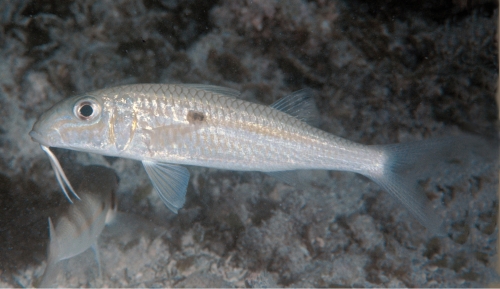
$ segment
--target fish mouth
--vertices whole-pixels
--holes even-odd
[[[44,137],[38,132],[33,130],[29,132],[29,134],[34,142],[37,142],[44,146],[49,147],[49,145],[45,142],[43,141]]]
[[[40,142],[39,140],[41,139],[41,134],[37,132],[32,130],[32,131],[29,132],[29,134],[31,137],[33,141],[41,143]]]
[[[32,129],[29,134],[34,142],[37,142],[42,145],[48,147],[52,147],[56,146],[61,143],[61,138],[60,134],[58,130],[48,130],[41,133],[37,130],[36,129]]]

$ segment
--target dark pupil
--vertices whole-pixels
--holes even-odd
[[[93,113],[93,109],[91,105],[86,104],[82,106],[79,111],[82,116],[87,117],[91,116]]]

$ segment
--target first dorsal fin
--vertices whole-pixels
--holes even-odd
[[[183,84],[181,85],[189,88],[193,88],[210,92],[226,96],[235,97],[235,98],[240,96],[240,91],[230,88],[212,85],[202,84]]]
[[[294,92],[280,99],[271,105],[272,108],[279,110],[292,116],[311,125],[317,126],[320,123],[319,113],[311,96],[313,91],[309,88],[305,88]]]

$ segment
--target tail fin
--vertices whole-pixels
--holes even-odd
[[[429,201],[422,189],[418,184],[419,177],[431,175],[433,171],[436,172],[435,165],[441,162],[452,162],[461,161],[465,158],[472,152],[485,156],[488,154],[493,153],[491,144],[486,140],[482,138],[468,135],[439,138],[416,142],[377,146],[371,146],[383,153],[385,162],[382,167],[384,171],[370,172],[364,174],[378,184],[399,200],[421,224],[428,228],[433,234],[438,233],[441,228],[441,221],[439,217],[429,205]]]
[[[49,224],[49,229],[50,241],[48,251],[48,258],[46,267],[44,272],[40,279],[39,279],[32,285],[35,287],[42,288],[46,288],[53,287],[55,284],[57,276],[57,265],[58,259],[57,261],[58,251],[57,253],[58,245],[57,236],[56,236],[54,227],[50,217],[48,218]]]

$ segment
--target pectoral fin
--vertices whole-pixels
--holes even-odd
[[[174,165],[163,163],[159,163],[151,161],[142,161],[145,169],[155,189],[166,206],[175,213],[185,204],[185,197],[190,175],[188,170],[181,166]]]

